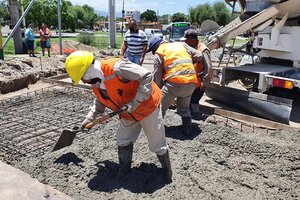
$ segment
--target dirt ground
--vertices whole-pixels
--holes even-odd
[[[42,182],[48,184],[78,200],[101,199],[224,199],[232,200],[249,199],[283,199],[287,200],[300,199],[300,130],[295,129],[288,131],[271,131],[267,132],[263,129],[250,130],[241,132],[238,128],[224,126],[222,123],[217,123],[209,118],[205,120],[193,120],[193,134],[190,138],[182,134],[180,117],[173,110],[169,110],[165,119],[167,141],[170,148],[170,156],[173,172],[173,183],[165,184],[161,175],[161,167],[155,154],[149,151],[146,136],[142,131],[134,147],[132,170],[127,176],[118,181],[115,176],[118,166],[117,150],[115,134],[118,126],[118,121],[116,117],[106,123],[101,125],[83,140],[75,139],[74,145],[55,152],[48,152],[41,156],[29,156],[17,161],[11,161],[12,165],[22,170]]]

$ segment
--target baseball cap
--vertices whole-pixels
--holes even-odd
[[[149,40],[148,49],[146,52],[146,53],[150,52],[154,49],[157,49],[162,41],[163,41],[160,37],[156,36],[152,36]]]
[[[180,41],[185,41],[186,40],[188,36],[197,37],[198,36],[198,32],[194,29],[189,29],[184,32],[184,35],[181,39],[180,37]]]

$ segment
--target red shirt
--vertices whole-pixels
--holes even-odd
[[[50,38],[51,34],[51,33],[48,28],[44,27],[46,28],[42,28],[39,30],[40,38],[41,41],[46,41],[47,39],[46,35],[47,37],[47,34]]]

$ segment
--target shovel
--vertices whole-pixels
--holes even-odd
[[[54,147],[52,151],[55,151],[60,149],[71,145],[72,144],[77,132],[83,131],[78,127],[74,127],[73,129],[66,129],[62,131],[62,133],[59,138]],[[90,129],[95,126],[101,123],[106,121],[112,117],[123,112],[127,110],[128,107],[126,106],[122,106],[119,110],[112,112],[97,119],[91,122],[85,126],[86,129]]]

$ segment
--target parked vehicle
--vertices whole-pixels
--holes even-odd
[[[299,93],[300,89],[300,52],[299,48],[300,36],[300,25],[299,21],[300,13],[300,0],[275,1],[265,0],[241,0],[244,11],[241,16],[230,23],[213,35],[207,38],[206,44],[210,50],[218,48],[225,45],[227,41],[249,31],[251,32],[249,41],[244,52],[252,57],[252,64],[241,65],[233,67],[215,67],[211,69],[211,74],[212,80],[206,87],[206,95],[214,99],[231,105],[247,111],[261,117],[284,123],[289,123],[289,119],[292,107],[292,98],[294,93]],[[232,88],[230,84],[238,80],[245,89]]]
[[[192,28],[190,23],[188,22],[174,22],[169,24],[166,30],[167,30],[167,34],[164,39],[168,41],[180,41],[180,37],[181,39],[184,35],[184,32],[189,29]]]
[[[92,30],[88,29],[81,29],[79,32],[79,33],[84,34],[94,34],[94,32]]]
[[[153,36],[157,36],[161,38],[163,38],[163,35],[160,29],[156,29],[146,28],[145,30],[145,34],[146,34],[148,39],[149,39]]]

